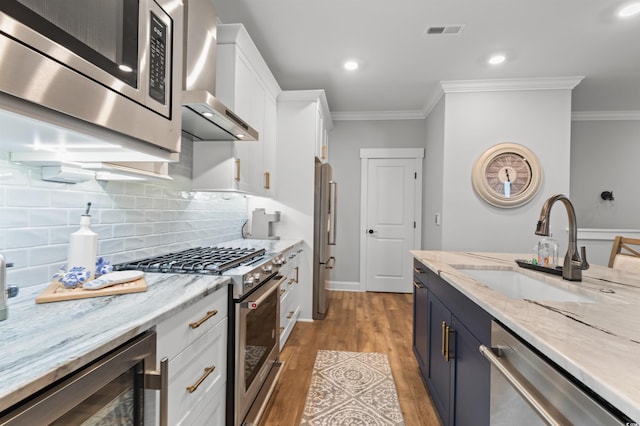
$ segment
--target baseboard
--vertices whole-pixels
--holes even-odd
[[[360,282],[356,282],[334,281],[329,281],[329,290],[338,291],[344,291],[361,292],[364,290],[360,288]]]

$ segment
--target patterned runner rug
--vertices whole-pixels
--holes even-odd
[[[335,426],[346,425],[353,426],[404,425],[403,419],[393,378],[386,354],[319,350],[317,354],[310,386],[305,405],[301,425],[318,426]]]

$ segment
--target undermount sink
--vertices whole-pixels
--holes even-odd
[[[467,268],[458,270],[484,285],[503,294],[508,297],[514,299],[524,299],[542,301],[576,302],[587,303],[595,303],[598,301],[589,297],[554,285],[534,278],[512,270],[492,269],[470,269]]]

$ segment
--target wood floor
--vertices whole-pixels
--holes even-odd
[[[412,294],[340,292],[329,292],[329,309],[325,320],[310,323],[298,322],[279,358],[286,364],[260,426],[296,426],[300,423],[316,354],[318,349],[384,353],[388,355],[397,389],[398,395],[406,426],[422,426],[441,425],[421,378],[412,348]]]

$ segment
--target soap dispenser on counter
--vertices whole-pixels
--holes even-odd
[[[82,267],[88,272],[87,281],[93,279],[95,275],[98,237],[97,234],[90,229],[90,223],[91,217],[89,214],[91,204],[89,201],[85,214],[82,215],[80,221],[80,229],[70,235],[68,255],[68,266],[67,270],[70,271],[75,267]]]
[[[544,238],[538,242],[537,247],[537,260],[539,265],[546,267],[555,268],[558,264],[558,244],[556,240],[552,238],[552,234],[548,235],[550,236]]]

